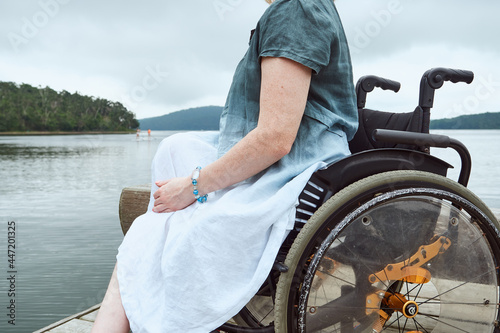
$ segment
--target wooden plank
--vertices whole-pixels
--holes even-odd
[[[121,228],[123,233],[126,234],[132,223],[138,216],[143,214],[147,211],[147,207],[149,202],[151,185],[148,184],[127,187],[122,190],[119,202],[119,216]]]
[[[99,311],[98,309],[90,313],[79,318],[81,320],[85,320],[91,322],[95,322],[96,317]]]
[[[74,319],[70,321],[49,331],[46,332],[48,333],[88,333],[92,330],[93,323],[85,320],[78,319]]]
[[[74,320],[76,320],[82,317],[87,316],[94,312],[97,313],[98,309],[99,309],[101,304],[97,304],[83,311],[65,318],[52,324],[34,332],[32,333],[37,333],[52,332],[53,329],[57,328],[66,324]],[[86,320],[84,321],[88,322],[90,321]]]

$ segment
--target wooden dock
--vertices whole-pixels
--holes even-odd
[[[146,211],[150,193],[150,188],[149,184],[124,188],[120,198],[119,213],[121,226],[124,234],[125,234],[135,218]],[[46,327],[32,333],[90,333],[94,321],[100,306],[100,303],[88,309],[68,317]],[[495,215],[500,221],[500,209],[491,209]]]
[[[33,333],[88,333],[90,332],[96,317],[98,311],[100,307],[100,304],[98,304],[86,310],[68,317],[59,321],[39,330],[38,330]]]

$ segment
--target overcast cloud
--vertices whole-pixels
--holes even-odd
[[[65,90],[121,102],[140,118],[152,117],[190,107],[209,105],[223,105],[235,67],[246,51],[250,31],[268,5],[262,0],[193,0],[189,1],[147,0],[140,2],[81,0],[5,0],[0,6],[0,80],[52,88],[58,91]],[[421,76],[430,67],[446,67],[472,70],[476,74],[472,85],[447,83],[436,95],[433,119],[500,110],[500,24],[496,16],[500,13],[500,1],[490,0],[337,0],[336,4],[343,21],[351,49],[355,79],[363,75],[374,74],[401,81],[403,89],[397,94],[377,90],[369,96],[368,107],[404,111],[413,109],[418,100],[418,88]]]

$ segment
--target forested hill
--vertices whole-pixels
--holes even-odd
[[[0,132],[53,131],[81,132],[88,131],[123,131],[137,128],[139,124],[133,113],[128,110],[120,103],[64,91],[59,93],[48,87],[39,88],[26,84],[18,84],[10,82],[0,82]]]
[[[140,128],[144,130],[150,129],[153,130],[217,130],[219,127],[219,119],[222,109],[220,106],[207,106],[179,111],[161,116],[152,118],[140,119]],[[449,119],[443,119],[431,120],[430,129],[500,129],[500,112],[493,113],[489,112],[484,114],[465,115]]]
[[[162,116],[150,118],[140,119],[140,128],[143,130],[151,129],[152,130],[219,130],[219,118],[223,108],[219,106],[206,106],[204,107],[193,108],[170,113]]]
[[[449,119],[442,119],[432,120],[430,126],[431,129],[500,129],[500,112],[488,112],[486,113],[470,115],[465,115]]]

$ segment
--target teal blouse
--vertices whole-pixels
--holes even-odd
[[[358,122],[350,55],[342,24],[334,4],[332,0],[277,0],[268,8],[259,21],[252,35],[247,52],[237,67],[224,109],[221,116],[218,152],[220,157],[257,125],[259,114],[261,71],[260,63],[261,57],[284,57],[302,64],[312,69],[313,73],[304,116],[295,142],[288,160],[305,156],[316,156],[314,149],[324,149],[322,144],[315,145],[310,143],[318,142],[323,135],[327,136],[333,134],[345,136],[348,141],[355,135]],[[313,150],[304,155],[304,149]]]

